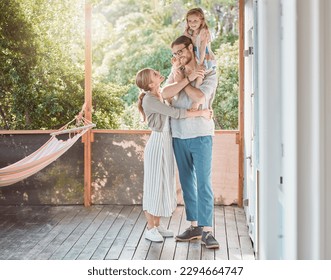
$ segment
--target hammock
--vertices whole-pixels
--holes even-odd
[[[78,121],[77,117],[64,126],[57,131],[50,134],[51,138],[41,147],[36,151],[28,156],[19,161],[15,163],[0,169],[0,187],[5,186],[11,185],[24,179],[36,173],[54,161],[67,151],[71,147],[73,146],[76,141],[90,129],[96,125],[88,121],[83,117]],[[63,134],[68,134],[69,138],[66,140],[61,140],[57,139],[57,136]],[[72,128],[68,127],[76,120],[76,125]]]

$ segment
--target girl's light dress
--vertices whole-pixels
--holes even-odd
[[[208,44],[207,42],[205,53],[205,57],[203,63],[206,69],[206,70],[211,69],[215,69],[217,65],[217,62],[214,54],[211,48],[211,42],[210,44],[211,39],[208,39]],[[200,58],[201,56],[200,51],[202,42],[202,38],[201,32],[206,32],[208,33],[204,35],[210,37],[209,31],[202,31],[196,36],[195,40],[188,32],[184,32],[184,34],[192,39],[194,46],[194,50],[196,57],[198,63],[200,64]]]

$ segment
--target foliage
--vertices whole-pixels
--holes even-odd
[[[124,105],[121,98],[128,90],[128,86],[123,86],[111,83],[106,84],[101,82],[93,84],[93,111],[92,113],[93,117],[93,121],[97,126],[99,128],[119,128],[121,122],[121,118],[124,109]]]
[[[239,86],[238,63],[238,40],[233,45],[230,43],[224,44],[218,49],[216,54],[218,63],[219,75],[219,83],[213,105],[214,112],[216,123],[216,127],[219,129],[238,129],[238,102]]]
[[[123,114],[123,122],[121,127],[119,128],[122,129],[148,129],[147,123],[145,122],[143,122],[142,117],[137,108],[137,106],[136,104],[132,104],[132,105],[126,107]]]
[[[184,17],[187,10],[199,4],[205,11],[208,24],[215,37],[212,43],[212,47],[221,60],[229,60],[226,55],[235,55],[235,48],[238,48],[237,19],[237,0],[211,1],[199,1],[195,4],[190,1],[164,1],[160,5],[160,1],[150,1],[144,0],[138,3],[130,0],[118,1],[114,0],[108,7],[103,0],[95,8],[94,18],[99,18],[103,22],[102,26],[98,26],[98,31],[95,39],[97,43],[94,52],[99,55],[93,66],[95,75],[102,78],[103,82],[111,82],[129,86],[129,90],[122,98],[127,106],[123,115],[122,128],[138,128],[145,127],[139,121],[139,114],[133,114],[133,109],[136,105],[138,90],[134,83],[136,72],[143,68],[149,67],[160,71],[163,75],[168,76],[171,68],[170,59],[171,55],[170,48],[171,42],[183,32],[185,24]],[[224,108],[215,108],[215,119],[222,124],[223,129],[234,129],[238,127],[237,113],[238,79],[234,79],[238,72],[238,66],[235,70],[219,63],[219,70],[222,74],[217,93],[223,98],[221,103],[218,96],[214,102]],[[221,46],[231,44],[234,50],[230,52]],[[224,56],[219,53],[226,51]],[[231,57],[232,62],[237,57]],[[111,32],[110,36],[105,30]],[[127,11],[123,8],[127,6]],[[112,40],[108,41],[111,36]]]
[[[7,46],[1,46],[1,60],[9,61],[8,67],[4,69],[2,78],[6,80],[15,73],[15,83],[1,83],[1,96],[5,95],[1,100],[2,116],[0,125],[8,129],[38,129],[59,127],[72,118],[75,113],[80,109],[84,98],[82,94],[83,72],[81,65],[82,58],[71,56],[71,49],[77,50],[78,46],[73,43],[82,42],[73,34],[81,34],[75,29],[75,24],[69,20],[71,12],[78,6],[79,2],[75,0],[70,6],[68,2],[55,2],[49,5],[49,1],[42,0],[36,1],[31,0],[22,2],[17,0],[11,1],[5,0],[0,3],[6,7],[1,7],[3,17],[0,21],[2,26],[1,31],[2,40]],[[12,63],[11,59],[19,59],[19,67]],[[68,24],[69,31],[61,26],[64,21]],[[9,60],[6,54],[11,54]],[[20,36],[11,36],[16,33]],[[82,45],[79,46],[82,50]]]
[[[20,123],[30,106],[25,106],[24,101],[28,99],[26,95],[33,86],[33,77],[29,70],[36,68],[36,43],[30,39],[35,37],[33,31],[32,26],[25,17],[23,12],[17,9],[17,1],[4,0],[0,2],[0,65],[1,69],[0,82],[0,100],[1,126],[9,129],[13,121]]]
[[[136,105],[138,90],[134,83],[137,70],[148,67],[158,70],[166,77],[170,72],[171,42],[183,32],[185,24],[184,17],[187,10],[193,7],[200,6],[205,11],[208,24],[214,36],[212,47],[218,57],[220,77],[214,109],[216,118],[223,129],[237,129],[238,100],[238,69],[236,58],[238,45],[237,14],[237,0],[198,0],[194,1],[174,0],[151,1],[147,0],[88,0],[93,6],[92,28],[93,66],[93,120],[99,128],[127,128],[131,129],[146,128],[146,124],[140,122],[140,118]],[[49,0],[1,0],[0,5],[0,82],[0,128],[11,129],[50,129],[59,127],[73,118],[79,112],[84,100],[84,0],[65,0],[61,1]]]

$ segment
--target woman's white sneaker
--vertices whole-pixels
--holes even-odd
[[[173,237],[174,235],[173,231],[169,230],[170,229],[166,229],[161,225],[160,224],[157,228],[158,232],[164,237]]]
[[[163,242],[163,238],[161,234],[159,232],[156,227],[154,227],[151,229],[150,230],[146,229],[145,238],[153,242]]]

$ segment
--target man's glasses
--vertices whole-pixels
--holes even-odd
[[[182,55],[184,49],[188,47],[189,46],[186,46],[176,52],[171,55],[174,57],[176,57]]]

